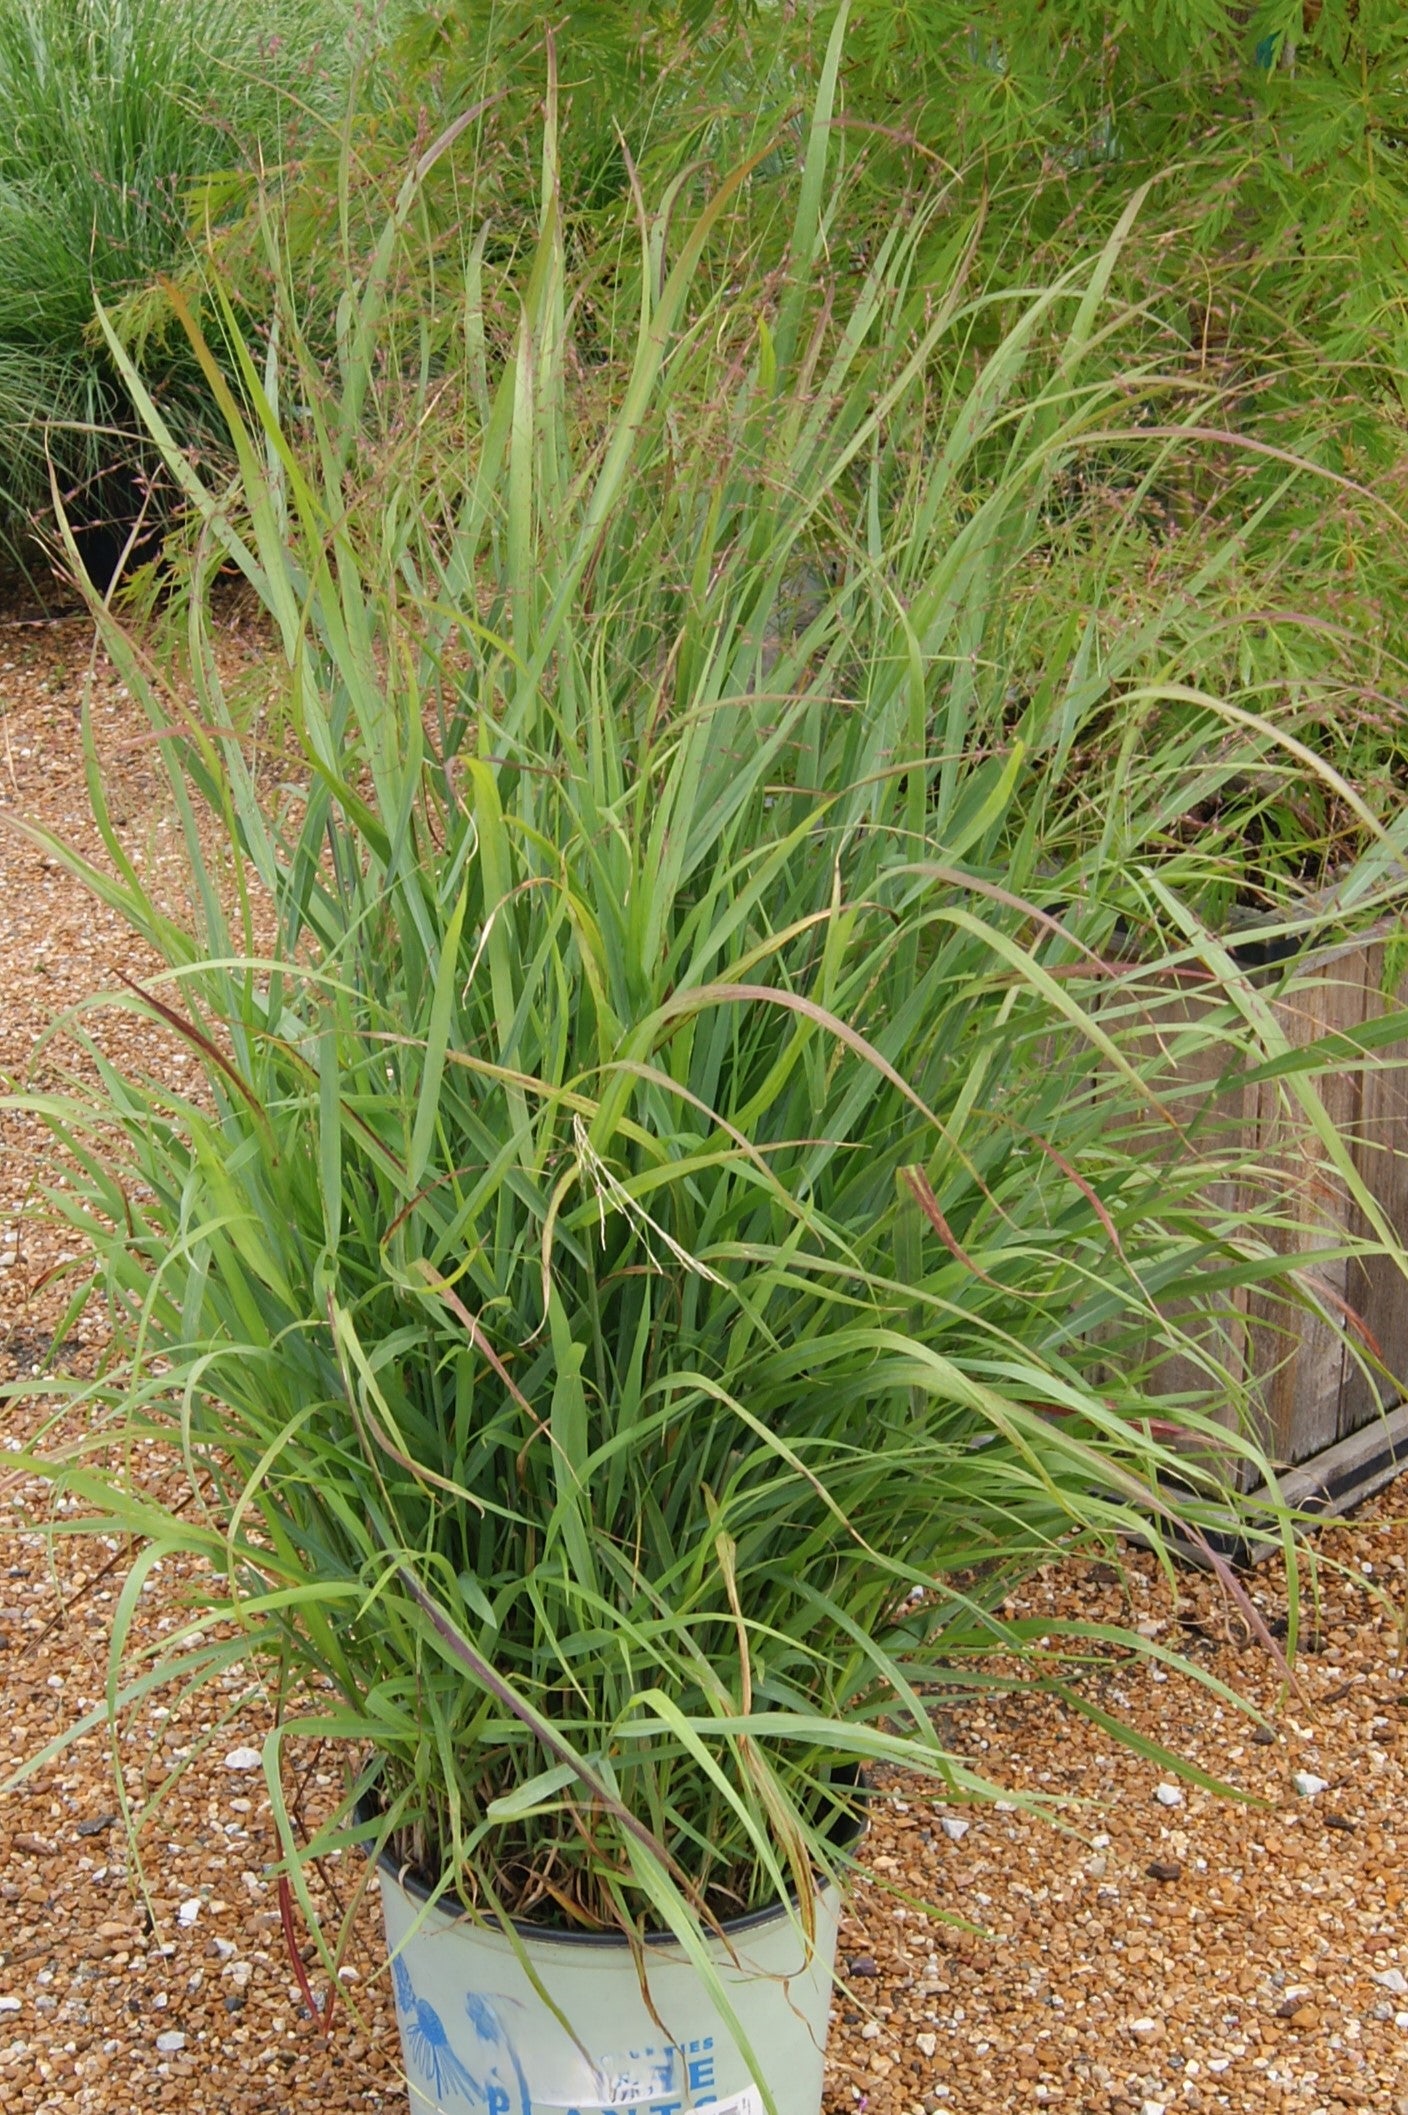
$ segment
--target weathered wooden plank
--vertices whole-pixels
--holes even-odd
[[[1380,1255],[1351,1263],[1347,1283],[1348,1297],[1380,1354],[1386,1373],[1367,1372],[1352,1358],[1346,1360],[1338,1423],[1339,1436],[1347,1437],[1408,1396],[1408,1280],[1393,1257]],[[1359,1126],[1353,1145],[1357,1168],[1400,1240],[1408,1243],[1408,1050],[1408,1041],[1388,1046],[1367,1060],[1363,1071]],[[1364,1019],[1371,1019],[1403,1002],[1403,994],[1385,995],[1385,947],[1378,942],[1366,952]],[[1374,1230],[1357,1206],[1350,1220],[1354,1232],[1371,1239]]]
[[[1253,1291],[1213,1322],[1169,1305],[1170,1332],[1195,1326],[1205,1349],[1239,1380],[1252,1379],[1259,1402],[1259,1436],[1273,1460],[1282,1465],[1304,1463],[1408,1396],[1408,1278],[1391,1256],[1312,1262],[1315,1251],[1344,1245],[1346,1235],[1371,1239],[1373,1231],[1310,1121],[1284,1083],[1271,1082],[1221,1095],[1207,1119],[1236,1127],[1257,1171],[1228,1203],[1277,1223],[1263,1229],[1287,1260],[1306,1255],[1305,1280],[1318,1291],[1335,1321],[1326,1321],[1265,1291]],[[1408,1244],[1408,1044],[1407,1040],[1317,1078],[1320,1101],[1401,1240]],[[1385,945],[1382,937],[1326,951],[1304,966],[1274,1005],[1289,1042],[1300,1047],[1337,1031],[1349,1037],[1388,1005],[1408,1002],[1408,990],[1391,1002],[1383,996]],[[1198,1360],[1174,1349],[1160,1360],[1151,1341],[1151,1391],[1161,1395],[1206,1394],[1209,1374]],[[1172,1051],[1180,1029],[1196,1019],[1202,1001],[1191,995],[1151,1017],[1150,1041]],[[1170,1076],[1184,1086],[1213,1083],[1221,1067],[1217,1051],[1208,1048],[1173,1061]],[[1357,1315],[1379,1347],[1387,1375],[1368,1372],[1347,1345]]]
[[[1184,1129],[1154,1137],[1149,1149],[1155,1158],[1173,1164],[1186,1142],[1195,1154],[1215,1150],[1230,1139],[1240,1144],[1246,1133],[1248,1090],[1238,1084],[1213,1097],[1198,1091],[1215,1086],[1228,1066],[1228,1049],[1214,1038],[1195,1036],[1191,1050],[1182,1046],[1188,1030],[1204,1027],[1210,1010],[1222,1006],[1219,994],[1195,990],[1167,994],[1150,1007],[1148,1026],[1128,1047],[1132,1059],[1159,1057],[1161,1072],[1160,1089]],[[1225,1372],[1231,1381],[1220,1409],[1229,1430],[1235,1422],[1234,1400],[1245,1380],[1249,1350],[1246,1322],[1247,1290],[1237,1287],[1228,1293],[1221,1311],[1187,1300],[1160,1300],[1158,1310],[1166,1327],[1161,1333],[1151,1330],[1142,1347],[1147,1387],[1154,1396],[1197,1400],[1205,1412],[1218,1415],[1217,1374]],[[1229,1181],[1210,1185],[1206,1200],[1234,1221],[1242,1203],[1237,1182]]]
[[[1300,1462],[1337,1439],[1345,1359],[1342,1329],[1259,1290],[1248,1302],[1252,1365],[1261,1401],[1264,1443],[1275,1462]],[[1351,1222],[1351,1195],[1304,1111],[1280,1082],[1256,1087],[1254,1129],[1258,1157],[1280,1192],[1271,1240],[1287,1259],[1342,1244]],[[1278,1021],[1292,1045],[1303,1046],[1335,1031],[1352,1032],[1362,1021],[1366,1000],[1366,949],[1342,950],[1300,976],[1277,1002]],[[1352,1065],[1318,1080],[1319,1099],[1341,1135],[1358,1135],[1362,1074]],[[1344,1259],[1306,1265],[1307,1276],[1326,1297],[1332,1310],[1344,1311],[1349,1301],[1349,1273]]]
[[[1399,1476],[1408,1464],[1408,1406],[1401,1406],[1352,1433],[1278,1481],[1280,1501],[1298,1512],[1330,1517],[1350,1512]],[[1279,1530],[1271,1529],[1263,1536],[1253,1531],[1222,1544],[1222,1553],[1241,1563],[1262,1561],[1279,1553],[1282,1547]],[[1272,1510],[1269,1494],[1253,1492],[1249,1497],[1249,1512],[1256,1514],[1258,1494],[1266,1500],[1268,1513]]]

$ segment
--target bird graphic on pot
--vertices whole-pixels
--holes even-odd
[[[452,2094],[489,2115],[532,2115],[531,2096],[519,2059],[493,2005],[478,1993],[467,1993],[464,2012],[475,2038],[474,2069],[455,2051],[440,2012],[426,1999],[417,1995],[405,1963],[398,1955],[392,1962],[394,1992],[408,2056],[438,2101],[443,2102]]]

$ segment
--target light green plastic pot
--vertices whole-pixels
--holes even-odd
[[[765,2115],[764,2083],[780,2115],[819,2115],[840,1908],[840,1890],[829,1884],[817,1894],[814,1945],[809,1953],[794,1913],[779,1905],[733,1921],[709,1951],[763,2074],[750,2070],[691,1961],[671,1939],[650,1939],[644,1947],[644,1983],[628,1942],[614,1935],[574,1934],[517,1926],[521,1955],[503,1932],[428,1900],[425,1888],[383,1856],[379,1876],[412,2115],[591,2115],[595,2110],[626,2108],[638,2115],[685,2115],[706,2107],[716,2115]]]

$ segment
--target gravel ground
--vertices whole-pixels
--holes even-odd
[[[1168,1767],[1122,1749],[1092,1720],[1035,1690],[954,1717],[951,1738],[1014,1792],[1070,1799],[1063,1833],[1014,1808],[955,1810],[901,1779],[880,1787],[861,1878],[846,1924],[829,2074],[829,2115],[977,2115],[1042,2107],[1143,2115],[1178,2109],[1408,2110],[1408,1905],[1405,1900],[1408,1697],[1400,1656],[1408,1567],[1408,1478],[1354,1522],[1323,1535],[1315,1631],[1291,1693],[1208,1580],[1184,1576],[1173,1596],[1137,1550],[1113,1567],[1054,1565],[1025,1595],[1026,1609],[1126,1619],[1259,1702],[1275,1724],[1268,1737],[1193,1680],[1141,1664],[1103,1673],[1085,1695],[1247,1794],[1240,1805],[1174,1782]],[[196,2115],[258,2115],[293,2103],[336,2114],[405,2107],[371,1909],[360,1912],[330,2036],[309,2016],[293,1977],[267,1868],[275,1843],[259,1771],[234,1766],[264,1733],[260,1699],[235,1675],[218,1729],[155,1706],[125,1741],[132,1781],[154,1789],[186,1753],[187,1774],[142,1838],[148,1895],[134,1889],[102,1739],[85,1741],[0,1806],[0,2110],[106,2115],[177,2106]],[[102,1694],[106,1632],[121,1573],[93,1571],[94,1550],[50,1552],[35,1491],[0,1480],[0,1771],[31,1753]],[[119,925],[13,834],[0,829],[0,1080],[25,1073],[48,1020],[141,962]],[[0,624],[0,812],[39,815],[88,840],[76,721],[88,640],[82,623],[28,626]],[[43,1356],[60,1302],[55,1250],[13,1218],[43,1167],[43,1139],[17,1118],[0,1116],[0,1388]],[[95,711],[130,846],[159,872],[167,840],[146,744],[118,685],[100,675]],[[143,1595],[142,1624],[171,1625],[184,1582],[166,1568]],[[120,1014],[101,1016],[104,1042],[129,1054],[150,1031]],[[1252,1585],[1271,1623],[1284,1613],[1284,1581],[1269,1566]],[[335,1785],[335,1757],[303,1757],[310,1801]],[[359,1875],[329,1871],[330,1900],[351,1901]],[[76,1365],[98,1349],[91,1334],[63,1350]],[[232,660],[253,662],[253,641],[231,636]],[[5,1436],[24,1428],[12,1403]]]

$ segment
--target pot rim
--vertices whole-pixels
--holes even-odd
[[[376,1868],[409,1896],[456,1921],[470,1920],[474,1914],[454,1895],[444,1893],[432,1901],[432,1890],[415,1870],[399,1865],[387,1847],[376,1853]],[[525,1942],[628,1951],[634,1942],[624,1933],[563,1930],[515,1917],[508,1920],[512,1928]],[[788,1915],[799,1899],[791,1888],[786,1901],[775,1901],[722,1922],[705,1937],[732,1939]],[[848,1814],[839,1811],[832,1841],[843,1857],[850,1856],[869,1829],[866,1812]],[[377,1818],[378,1811],[371,1787],[357,1801],[353,1815],[358,1824]],[[641,1942],[646,1946],[679,1946],[677,1934],[666,1931],[645,1933]],[[850,1784],[867,1804],[872,1790],[864,1771],[857,1767]],[[485,1920],[483,1930],[502,1935],[501,1925]],[[819,1895],[835,1883],[829,1879],[816,1889]]]

